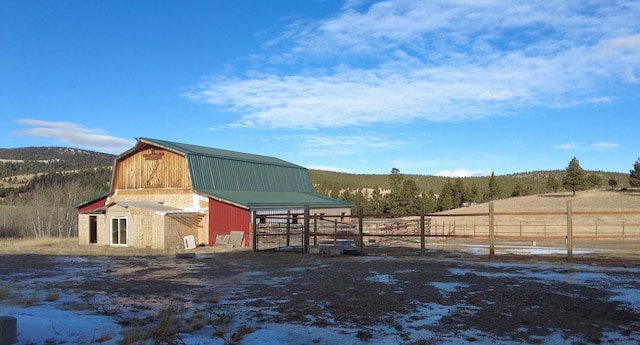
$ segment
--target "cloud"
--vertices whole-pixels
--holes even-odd
[[[351,156],[357,154],[374,154],[378,151],[393,149],[397,149],[403,146],[403,141],[392,139],[382,136],[364,135],[341,135],[333,136],[314,133],[310,135],[302,135],[281,137],[282,140],[293,140],[298,150],[303,151],[305,155],[310,156],[324,157],[331,156]]]
[[[608,150],[616,148],[619,146],[617,143],[603,142],[598,142],[587,145],[591,148],[600,151]],[[585,147],[585,144],[576,142],[570,142],[568,143],[560,144],[553,146],[558,149],[567,150],[574,150],[579,149]]]
[[[591,144],[591,147],[597,150],[601,150],[599,151],[617,148],[619,145],[616,143],[602,142],[599,142]]]
[[[435,175],[437,176],[448,177],[470,177],[487,176],[491,175],[491,171],[475,170],[459,169],[457,169],[453,171],[444,170],[440,171]]]
[[[617,37],[611,39],[604,42],[614,48],[617,48],[627,50],[636,51],[636,52],[640,51],[640,34],[635,34],[633,35]]]
[[[56,122],[31,119],[18,119],[17,122],[23,125],[32,127],[28,129],[19,131],[14,131],[13,134],[24,136],[55,139],[67,144],[75,146],[102,152],[119,153],[131,148],[135,143],[134,141],[115,137],[104,134],[102,130],[86,128],[78,124],[66,122]]]
[[[611,98],[607,97],[596,97],[588,100],[588,102],[598,104],[611,104],[612,102]]]
[[[629,83],[632,84],[636,84],[640,83],[640,79],[636,74],[632,68],[631,67],[627,69],[626,69],[623,74],[623,79]]]
[[[315,165],[311,165],[307,167],[307,169],[314,170],[330,171],[334,172],[349,173],[354,173],[351,171],[343,169],[345,168],[340,168],[331,166]]]
[[[524,107],[570,107],[592,102],[605,103],[609,98],[600,95],[638,80],[633,69],[640,64],[638,24],[640,8],[635,1],[622,1],[613,6],[607,3],[592,3],[586,6],[579,2],[556,1],[525,3],[514,1],[428,1],[388,0],[367,5],[357,1],[347,2],[335,16],[317,21],[296,21],[265,46],[263,64],[237,75],[215,75],[188,89],[182,96],[237,116],[236,126],[246,127],[312,129],[346,127],[421,121],[460,121],[513,114]]]
[[[578,148],[583,145],[580,143],[574,142],[570,142],[568,143],[560,144],[553,146],[556,148],[564,150],[574,150]]]

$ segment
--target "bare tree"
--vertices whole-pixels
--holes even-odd
[[[77,236],[77,209],[76,207],[79,201],[80,195],[80,183],[77,181],[73,181],[64,185],[64,196],[65,198],[63,207],[61,211],[62,213],[62,220],[61,235],[68,237]]]
[[[37,185],[32,194],[31,204],[32,206],[31,229],[32,232],[35,237],[53,236],[53,230],[56,219],[57,208],[59,207],[60,195],[51,188],[45,188]]]

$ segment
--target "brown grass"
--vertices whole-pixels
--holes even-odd
[[[103,256],[141,256],[174,255],[185,251],[178,249],[166,250],[161,250],[144,248],[112,247],[108,246],[90,245],[82,246],[78,244],[78,238],[40,237],[42,238],[6,238],[0,239],[0,254],[26,254],[57,255],[80,255]],[[233,250],[245,250],[241,248],[213,247],[202,247],[194,250],[198,253],[212,253]]]
[[[21,239],[9,238],[0,239],[0,254],[26,254],[57,255],[102,256],[146,256],[173,255],[184,252],[184,250],[178,249],[160,250],[145,248],[117,247],[94,245],[78,245],[78,238],[67,238],[45,237],[43,238],[23,238]],[[200,247],[192,251],[199,253],[211,253],[222,252],[232,250],[245,250],[248,248],[230,248],[222,246],[218,247]]]
[[[571,200],[574,211],[640,211],[640,190],[631,190],[627,191],[615,190],[589,190],[587,191],[578,191],[574,197],[571,192],[551,193],[497,200],[494,201],[494,212],[565,212],[567,208],[567,202]],[[488,212],[489,206],[489,202],[476,205],[447,211],[443,214],[464,214]]]

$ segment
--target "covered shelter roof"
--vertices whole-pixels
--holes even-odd
[[[247,207],[253,209],[268,208],[291,207],[301,207],[308,206],[332,208],[339,207],[350,207],[352,204],[348,202],[327,197],[319,194],[302,192],[281,192],[259,191],[220,190],[203,191],[204,192],[212,197]]]

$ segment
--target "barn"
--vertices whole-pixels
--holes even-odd
[[[241,245],[248,246],[251,242],[251,230],[254,219],[261,214],[296,212],[307,207],[312,208],[314,212],[350,216],[351,204],[346,202],[314,193],[308,170],[298,165],[273,157],[231,151],[148,138],[139,138],[134,147],[123,153],[115,159],[109,193],[78,206],[78,232],[80,245],[124,246],[138,248],[165,249],[183,248],[187,239],[193,240],[193,244],[213,246],[227,235],[241,236]]]

